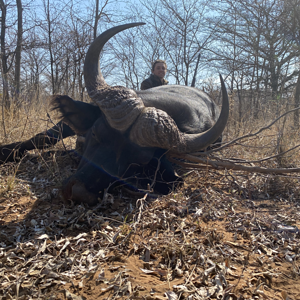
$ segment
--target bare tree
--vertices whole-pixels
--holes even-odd
[[[14,98],[15,102],[19,107],[19,102],[20,84],[20,80],[21,60],[22,43],[23,31],[23,26],[22,9],[23,11],[22,5],[22,1],[20,0],[16,0],[17,6],[18,15],[17,26],[17,41],[15,59],[15,89]]]
[[[105,9],[107,6],[109,2],[109,0],[105,0],[105,1],[101,8],[98,6],[100,6],[99,2],[101,1],[99,0],[95,0],[96,4],[95,9],[95,14],[93,30],[93,38],[95,39],[97,36],[98,24],[101,17],[104,16],[109,20],[108,14],[105,13]]]
[[[54,29],[53,30],[54,24],[54,20],[51,18],[53,18],[51,14],[50,0],[44,0],[44,6],[47,24],[47,31],[48,47],[50,59],[51,76],[52,92],[54,94],[58,92],[57,82],[58,82],[58,72],[57,68],[55,71],[55,65],[56,59],[53,47],[54,47],[53,37],[53,33]],[[53,14],[57,16],[58,13]]]
[[[149,15],[147,19],[152,25],[154,29],[153,33],[148,39],[158,39],[161,47],[157,49],[157,54],[162,55],[167,59],[169,72],[175,79],[176,84],[190,85],[192,81],[193,76],[197,63],[197,59],[200,53],[201,55],[200,65],[203,69],[206,59],[207,50],[212,40],[213,34],[213,30],[208,30],[207,15],[209,8],[209,1],[203,0],[200,1],[196,0],[158,0],[153,3],[142,1],[143,5],[147,8]]]
[[[74,44],[71,39],[75,36],[74,35],[69,22],[62,24],[60,19],[66,18],[68,13],[71,13],[70,8],[71,6],[67,3],[63,3],[54,7],[50,2],[50,0],[43,0],[44,9],[45,23],[41,25],[42,33],[44,37],[45,43],[48,53],[49,64],[50,68],[46,69],[49,73],[51,85],[51,94],[64,93],[69,93],[70,84],[70,68],[72,67],[74,58],[73,51],[77,50],[73,48]]]
[[[262,98],[260,93],[263,89],[270,94],[272,99],[278,106],[283,94],[289,89],[298,73],[298,71],[292,68],[300,52],[293,47],[292,42],[286,38],[281,21],[284,14],[283,4],[281,0],[264,1],[244,0],[228,0],[218,7],[220,15],[217,26],[218,40],[217,48],[211,50],[215,55],[215,61],[222,62],[218,65],[226,70],[230,75],[232,82],[235,82],[235,86],[231,85],[231,89],[235,89],[240,93],[245,93],[247,100],[247,105],[243,111],[253,112],[254,117],[257,117],[258,106],[262,104]]]
[[[8,83],[8,73],[9,69],[7,59],[8,57],[6,49],[6,26],[7,4],[5,4],[3,0],[0,0],[0,8],[2,13],[1,20],[1,34],[0,39],[1,49],[2,75],[3,95],[3,104],[5,108],[9,108],[10,106],[9,94]]]
[[[283,1],[284,13],[281,19],[281,23],[284,29],[285,34],[288,40],[294,41],[293,46],[300,51],[300,0],[287,0]],[[299,108],[300,104],[300,73],[299,71],[298,76],[296,83],[294,95],[294,106]],[[295,110],[294,115],[294,124],[295,128],[299,128],[299,110]],[[300,60],[298,55],[298,62],[297,64],[299,69]]]
[[[141,40],[141,34],[143,27],[140,32],[137,28],[127,31],[123,32],[123,34],[117,37],[114,42],[114,46],[110,50],[113,55],[114,59],[111,63],[111,68],[115,68],[119,70],[114,76],[115,85],[117,81],[119,82],[127,87],[135,89],[139,89],[140,83],[142,79],[144,74],[149,70],[147,65],[146,67],[147,71],[143,71],[145,64],[143,48]]]

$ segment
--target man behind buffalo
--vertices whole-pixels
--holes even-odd
[[[141,90],[145,90],[150,88],[168,84],[168,81],[165,79],[164,78],[166,74],[167,69],[167,65],[165,60],[158,59],[152,64],[152,68],[151,70],[152,74],[146,79],[142,82],[141,86]]]

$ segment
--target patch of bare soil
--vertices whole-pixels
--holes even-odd
[[[237,172],[217,171],[192,171],[187,173],[184,188],[165,197],[135,196],[121,188],[105,194],[104,200],[92,208],[65,202],[61,199],[59,190],[63,179],[70,175],[76,167],[76,156],[58,155],[54,152],[46,155],[25,158],[21,163],[1,166],[0,175],[0,299],[158,299],[227,299],[300,299],[299,261],[300,223],[300,210],[296,182],[295,186],[286,185],[284,178],[259,175],[249,175]]]

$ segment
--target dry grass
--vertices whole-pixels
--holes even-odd
[[[299,178],[298,173],[291,175],[253,174],[239,171],[206,169],[180,170],[185,174],[185,186],[168,196],[156,199],[136,198],[122,190],[118,190],[108,195],[106,204],[102,203],[93,208],[63,202],[59,195],[60,183],[77,168],[71,156],[60,154],[63,149],[61,144],[49,153],[34,151],[19,163],[2,165],[0,171],[0,298],[5,299],[282,299],[300,300],[299,267],[299,249],[300,237]],[[276,157],[269,160],[257,162],[263,158],[272,156],[298,145],[299,131],[293,129],[292,120],[290,116],[261,133],[223,150],[217,156],[267,167],[299,167],[299,148],[285,154],[283,158]],[[0,142],[5,143],[28,139],[51,125],[46,116],[46,107],[37,113],[35,109],[19,112],[18,116],[5,114],[6,137],[1,131]],[[259,120],[244,120],[244,124],[237,124],[232,116],[224,136],[227,141],[250,132],[255,132],[275,119],[270,113]],[[74,148],[74,139],[70,139],[66,147]]]
[[[16,112],[14,107],[8,110],[2,108],[1,115],[1,127],[0,138],[1,144],[5,144],[16,141],[20,140],[24,140],[30,138],[33,133],[37,133],[42,130],[47,128],[47,118],[46,113],[48,109],[47,105],[42,105],[36,106],[30,105],[29,107],[25,106],[20,109]]]
[[[24,141],[31,138],[36,134],[43,132],[52,127],[59,121],[55,112],[51,112],[51,108],[49,106],[46,100],[44,104],[26,106],[16,112],[13,107],[9,111],[5,110],[2,114],[0,136],[0,145],[4,145],[15,142],[20,141]],[[64,143],[67,147],[67,149],[73,149],[75,145],[75,138],[65,139]],[[61,147],[62,143],[59,142],[58,149]]]

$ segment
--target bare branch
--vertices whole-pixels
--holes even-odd
[[[281,115],[273,121],[268,125],[259,129],[257,132],[253,133],[249,133],[240,137],[237,138],[217,148],[204,152],[200,152],[192,153],[191,155],[197,156],[199,155],[204,156],[209,154],[213,152],[219,151],[243,139],[249,138],[257,135],[265,130],[269,129],[272,125],[273,125],[280,119],[288,114],[300,109],[300,107],[298,107],[288,111]]]
[[[211,168],[220,169],[224,169],[239,170],[248,172],[265,173],[269,174],[270,173],[276,174],[289,173],[295,173],[300,172],[300,168],[267,168],[255,166],[246,166],[226,161],[214,161],[207,159],[198,157],[191,155],[179,155],[176,157],[182,158],[188,161],[194,162],[202,164],[202,165],[189,164],[186,162],[179,161],[173,159],[172,161],[179,165],[186,167],[189,166],[195,168],[202,168],[210,164]],[[176,155],[171,155],[174,156]]]

